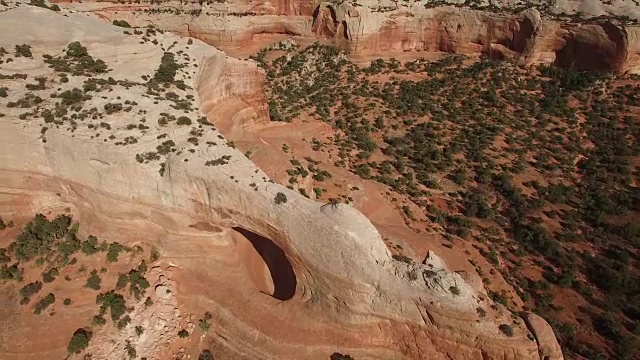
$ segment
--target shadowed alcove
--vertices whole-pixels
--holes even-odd
[[[283,250],[279,247],[271,240],[260,235],[239,227],[234,227],[233,230],[240,236],[248,241],[259,258],[258,260],[251,254],[246,255],[247,261],[246,265],[252,279],[260,291],[268,294],[279,300],[285,301],[290,299],[295,295],[297,280],[292,267]]]

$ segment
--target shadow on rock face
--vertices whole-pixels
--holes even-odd
[[[271,240],[255,233],[239,227],[232,228],[249,241],[265,263],[270,273],[273,284],[273,294],[269,294],[275,298],[283,301],[291,299],[295,294],[297,282],[295,274],[292,267],[283,250],[279,247]]]

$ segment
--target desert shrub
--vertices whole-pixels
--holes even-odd
[[[158,82],[165,83],[173,83],[178,70],[181,66],[176,62],[174,53],[169,52],[165,52],[162,57],[159,67],[156,71],[153,79]]]
[[[177,119],[177,125],[191,125],[192,123],[191,119],[185,116],[182,116]]]
[[[506,335],[510,337],[512,337],[514,334],[513,329],[510,325],[506,324],[503,324],[499,325],[499,330]]]
[[[278,204],[282,204],[287,202],[287,198],[285,194],[281,192],[278,192],[275,197],[274,200],[275,203]]]
[[[146,262],[143,260],[140,265],[136,268],[131,270],[127,275],[128,281],[130,285],[130,292],[133,293],[134,297],[139,300],[146,290],[150,285],[144,275],[147,271]]]
[[[394,260],[402,262],[409,264],[413,264],[413,260],[409,257],[405,255],[394,254],[392,257]]]
[[[37,281],[27,284],[21,288],[19,292],[21,297],[22,297],[21,303],[24,304],[28,303],[31,296],[37,293],[41,290],[43,285],[42,282]]]
[[[130,316],[127,315],[117,321],[116,326],[119,330],[121,330],[125,328],[131,321],[131,320]]]
[[[60,11],[60,9],[58,5],[56,4],[52,4],[51,6],[47,6],[47,5],[44,0],[30,0],[29,5],[35,6],[47,9],[54,11]]]
[[[106,324],[106,320],[103,316],[97,315],[95,316],[94,316],[92,320],[92,324],[96,326],[101,326]]]
[[[178,332],[178,336],[181,338],[185,338],[189,336],[189,334],[187,330],[183,329]]]
[[[9,266],[3,264],[0,268],[0,280],[9,280],[22,281],[22,271],[18,266],[18,264],[14,264],[10,266]]]
[[[7,249],[5,248],[0,248],[0,264],[7,264],[11,259],[9,255],[7,253]]]
[[[47,307],[55,302],[55,298],[54,294],[50,293],[44,297],[37,303],[36,304],[34,308],[34,312],[35,314],[39,314],[47,308]]]
[[[100,294],[96,297],[96,302],[100,307],[100,316],[104,315],[109,310],[111,318],[116,323],[126,311],[126,302],[123,296],[113,291],[111,291],[106,293]]]
[[[137,357],[137,353],[135,349],[131,344],[129,340],[127,340],[126,343],[125,350],[127,351],[127,355],[128,355],[130,359],[134,359]]]
[[[158,260],[160,256],[159,250],[154,246],[151,250],[150,253],[150,262],[154,262]]]
[[[62,99],[61,103],[65,106],[70,106],[78,103],[83,102],[92,98],[91,96],[85,94],[82,90],[77,88],[72,88],[74,89],[64,91],[57,96]]]
[[[66,298],[63,300],[63,304],[66,305],[70,305],[72,302],[70,298]]]
[[[50,222],[41,214],[37,214],[32,221],[28,223],[20,234],[16,237],[14,242],[10,244],[9,249],[19,260],[30,260],[36,257],[48,254],[52,249],[52,247],[57,240],[64,237],[67,233],[72,219],[66,215],[60,215]]]
[[[86,288],[89,288],[97,291],[101,289],[101,279],[98,275],[97,270],[95,270],[95,269],[91,271],[90,276],[89,276],[85,285]]]
[[[109,104],[105,104],[104,107],[105,112],[109,115],[123,110],[123,105],[119,103],[107,103]]]
[[[26,89],[33,91],[45,90],[46,88],[46,78],[42,77],[38,77],[35,79],[37,82],[37,84],[26,84]]]
[[[477,307],[476,310],[477,313],[480,318],[484,318],[488,315],[487,314],[486,310],[480,307]]]
[[[91,332],[81,328],[78,328],[74,333],[70,340],[67,348],[68,352],[72,354],[76,354],[81,352],[88,347],[90,341],[92,336]]]
[[[209,331],[211,325],[209,321],[212,319],[212,315],[208,312],[206,312],[204,318],[200,319],[199,322],[199,326],[202,332],[205,333]]]
[[[88,53],[87,48],[83,46],[80,42],[76,41],[69,44],[68,45],[63,56],[54,57],[50,55],[43,55],[45,63],[56,72],[67,73],[71,73],[77,76],[90,76],[109,72],[108,67],[104,61],[100,59],[96,60]]]
[[[124,274],[122,273],[120,274],[119,275],[116,284],[115,289],[118,290],[122,289],[126,287],[129,281],[129,279],[128,274]]]
[[[126,28],[131,28],[131,26],[127,21],[123,20],[114,20],[112,23],[113,25]]]
[[[213,160],[209,160],[205,162],[205,166],[216,166],[228,164],[228,163],[231,158],[231,156],[229,155],[224,155],[219,158]]]
[[[343,354],[336,352],[334,352],[334,353],[330,355],[330,360],[354,360],[354,358],[347,354]]]
[[[81,251],[86,255],[92,255],[100,251],[98,247],[98,240],[95,236],[89,235],[86,240],[82,242],[81,247]]]
[[[53,267],[47,271],[42,273],[43,281],[46,283],[50,283],[54,281],[59,274],[59,272],[57,268]]]
[[[109,244],[107,252],[107,261],[110,262],[117,262],[120,252],[125,251],[125,247],[120,244],[116,242],[114,243]]]
[[[26,93],[25,96],[21,98],[14,102],[9,102],[7,103],[7,107],[12,108],[30,108],[36,105],[37,105],[41,104],[44,100],[39,96],[35,95],[31,93]]]
[[[15,56],[18,57],[22,57],[31,58],[33,57],[31,49],[31,46],[27,44],[23,44],[21,45],[16,45],[15,48]]]
[[[214,360],[214,357],[211,351],[207,349],[205,349],[199,354],[198,359],[199,360]]]

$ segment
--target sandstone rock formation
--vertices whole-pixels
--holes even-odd
[[[155,25],[172,32],[197,38],[228,51],[245,55],[248,48],[254,51],[269,44],[278,36],[302,36],[329,39],[347,48],[354,54],[371,54],[382,55],[392,52],[421,51],[438,51],[465,54],[487,54],[500,57],[518,58],[523,64],[554,63],[562,65],[575,64],[578,68],[637,73],[640,69],[638,61],[640,45],[638,35],[640,28],[636,25],[620,25],[621,16],[639,19],[639,6],[629,1],[614,5],[601,4],[597,1],[559,1],[550,7],[535,3],[503,2],[480,2],[470,7],[459,7],[431,1],[396,2],[388,0],[368,0],[355,2],[337,1],[324,2],[298,1],[276,2],[253,1],[249,2],[229,1],[221,3],[188,2],[136,3],[89,2],[62,4],[70,8],[85,12],[91,12],[109,20],[125,20],[135,26]],[[583,24],[566,16],[591,18],[603,16]],[[554,17],[563,13],[563,19]]]
[[[98,332],[87,351],[101,358],[124,358],[124,347],[111,345],[133,340],[141,356],[169,359],[183,308],[207,309],[215,315],[214,340],[221,358],[271,359],[325,359],[336,350],[363,359],[488,359],[561,359],[557,343],[544,321],[536,320],[531,335],[523,321],[488,299],[440,262],[440,270],[423,264],[410,264],[393,260],[376,229],[367,218],[350,206],[320,204],[274,183],[208,123],[228,116],[247,121],[264,121],[265,106],[261,89],[261,72],[253,62],[234,59],[201,42],[150,29],[137,34],[80,13],[57,12],[14,4],[0,14],[0,46],[6,49],[30,43],[33,57],[5,54],[0,69],[8,96],[0,99],[0,181],[2,214],[16,216],[59,209],[70,212],[94,234],[127,244],[143,241],[157,247],[165,260],[152,270],[158,314],[134,305],[132,325],[152,321],[155,331],[134,340],[129,326],[124,332]],[[45,54],[64,62],[64,48],[75,40],[86,46],[91,57],[104,60],[109,71],[92,75],[63,75],[42,60]],[[12,332],[4,332],[0,358],[64,358],[67,339],[42,345],[38,336],[17,341]],[[186,86],[170,85],[163,91],[149,82],[169,51],[177,60],[176,81],[182,80]],[[83,326],[91,316],[90,303],[65,320],[66,326]],[[61,100],[76,89],[82,88],[83,98],[71,97],[72,107],[49,118],[50,112],[64,105]],[[32,90],[24,86],[36,77],[44,78],[44,89]],[[54,327],[55,317],[34,319],[42,329]],[[13,318],[12,328],[27,328],[25,318],[5,313]],[[514,328],[513,336],[504,335],[497,326],[510,323]],[[286,203],[273,201],[279,192],[286,196]],[[478,307],[489,313],[486,317],[478,317]],[[306,11],[294,6],[287,11]]]

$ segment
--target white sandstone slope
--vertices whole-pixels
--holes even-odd
[[[331,206],[312,201],[271,181],[211,125],[219,115],[257,119],[264,115],[261,87],[262,72],[251,62],[228,58],[222,52],[203,43],[148,28],[128,29],[114,27],[79,13],[57,12],[25,5],[0,13],[0,46],[9,52],[0,58],[0,87],[6,88],[7,96],[0,99],[0,213],[25,214],[65,207],[103,233],[96,235],[128,241],[152,241],[170,261],[170,268],[198,279],[195,283],[177,282],[178,309],[192,302],[206,302],[220,317],[217,341],[240,358],[294,358],[304,352],[304,358],[326,358],[338,346],[349,349],[356,358],[444,358],[448,353],[458,357],[519,359],[562,356],[554,339],[537,339],[546,343],[544,354],[519,319],[514,326],[515,335],[508,338],[497,329],[499,324],[513,322],[509,313],[473,290],[460,276],[443,268],[435,272],[425,265],[393,261],[378,232],[364,215],[347,205]],[[106,62],[109,72],[86,76],[56,71],[44,62],[43,54],[51,55],[52,61],[75,65],[75,60],[65,56],[66,47],[78,40],[92,57]],[[100,358],[123,358],[123,347],[110,352],[110,343],[122,343],[130,329],[122,333],[99,331],[88,350]],[[164,359],[174,335],[159,334],[157,339],[142,338],[138,355]],[[151,81],[166,51],[172,53],[178,66],[174,82],[156,87]],[[253,265],[252,255],[244,252],[243,236],[250,240],[263,257],[267,265]],[[30,44],[32,57],[16,57],[15,45]],[[486,320],[477,318],[476,307],[496,308]],[[279,192],[286,194],[286,203],[277,204],[274,199]],[[459,294],[452,294],[451,287],[457,287]]]

